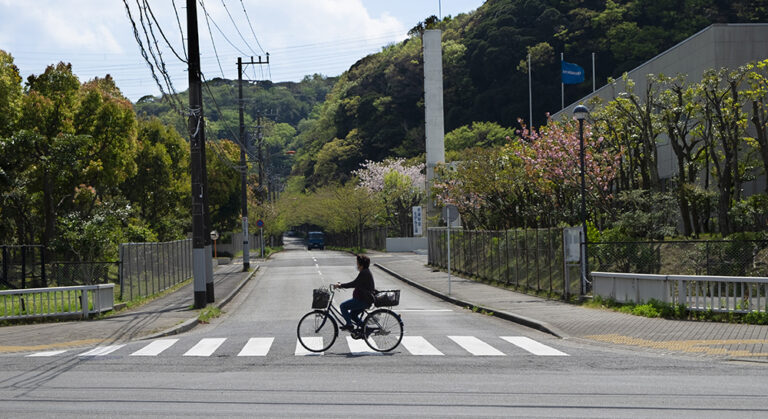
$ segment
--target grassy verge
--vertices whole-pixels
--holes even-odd
[[[284,250],[283,246],[277,246],[273,247],[267,246],[265,248],[265,258],[268,258],[270,255],[281,251]],[[235,258],[239,258],[243,256],[243,252],[239,250],[234,256]],[[260,255],[260,250],[255,250],[251,255],[252,257],[255,253],[256,254]]]
[[[327,249],[331,250],[342,251],[351,253],[356,254],[363,254],[367,253],[366,249],[357,247],[350,247],[330,246],[326,246]]]
[[[198,319],[199,322],[204,324],[209,323],[211,319],[219,317],[222,313],[218,307],[213,306],[209,306],[202,309],[199,314]]]
[[[598,296],[589,301],[582,302],[582,306],[599,309],[605,309],[650,318],[661,318],[679,320],[695,320],[715,322],[764,325],[768,323],[768,313],[762,312],[761,313],[753,312],[744,314],[740,313],[729,313],[715,312],[710,310],[706,311],[701,311],[689,312],[684,305],[675,305],[658,301],[653,299],[643,304],[625,303],[620,303],[610,299],[604,299]]]

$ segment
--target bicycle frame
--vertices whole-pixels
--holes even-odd
[[[326,315],[323,322],[319,325],[316,331],[320,330],[325,324],[325,319],[327,319],[329,315],[333,317],[338,325],[346,325],[346,321],[345,321],[341,312],[337,307],[333,305],[335,294],[335,290],[331,285],[329,290],[331,294],[327,308],[322,311],[325,311]],[[369,313],[369,309],[365,309],[361,312],[361,316],[364,321],[366,315]]]

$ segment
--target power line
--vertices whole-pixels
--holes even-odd
[[[240,0],[243,11],[245,15],[252,34],[260,50],[264,53],[267,53],[261,45],[256,35],[245,7],[243,1],[244,0]]]
[[[225,74],[224,74],[222,65],[221,64],[212,33],[210,25],[209,16],[206,10],[202,0],[199,1],[203,8],[205,16],[206,23],[213,48],[214,52],[222,77],[222,78],[226,78]]]
[[[172,97],[169,96],[165,91],[156,73],[152,62],[149,58],[140,36],[139,32],[129,6],[127,0],[123,0],[127,15],[132,26],[135,38],[140,49],[141,54],[151,71],[152,76],[161,92],[162,96],[174,109],[177,113],[181,114],[181,110],[177,106]]]
[[[184,34],[178,12],[175,2],[175,0],[172,0],[172,4],[176,18],[180,34],[181,34],[182,46],[185,58],[187,57],[187,53],[186,49]]]
[[[203,0],[199,0],[200,5],[201,5],[206,16],[206,22],[210,17],[210,20],[217,29],[224,39],[236,50],[243,56],[249,55],[240,50],[234,43],[232,43],[226,35],[221,29],[213,18],[214,17],[210,16],[205,7]],[[210,32],[210,27],[209,30]]]
[[[180,61],[184,63],[187,63],[186,59],[181,57],[177,52],[169,41],[162,29],[153,12],[149,5],[148,0],[143,0],[145,13],[148,11],[150,15],[162,37],[165,41],[169,48]],[[152,25],[150,21],[150,31],[152,31]],[[186,57],[186,51],[185,54]]]
[[[236,31],[245,44],[248,48],[254,55],[258,55],[248,43],[243,36],[239,29],[237,24],[234,20],[228,9],[224,0],[221,0],[222,4],[223,5],[226,12]]]

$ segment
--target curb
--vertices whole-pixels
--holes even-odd
[[[494,309],[470,302],[462,300],[449,296],[419,283],[395,272],[390,269],[383,266],[378,263],[374,263],[374,266],[412,286],[455,305],[463,307],[476,307],[487,312],[496,317],[509,321],[547,333],[559,338],[564,339],[568,336],[556,328],[545,322],[523,316]]]
[[[197,318],[191,318],[182,323],[157,333],[139,338],[138,340],[146,340],[169,336],[186,332],[196,327],[199,323]],[[256,265],[256,268],[231,291],[226,297],[215,304],[215,307],[220,309],[222,308],[233,299],[246,284],[259,270],[261,265]]]

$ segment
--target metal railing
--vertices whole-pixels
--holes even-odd
[[[452,271],[490,281],[495,281],[522,289],[547,293],[551,295],[567,296],[579,293],[578,280],[566,285],[565,268],[563,253],[563,238],[562,229],[543,229],[492,231],[476,231],[451,228],[450,243]],[[433,266],[447,269],[447,228],[428,228],[428,263]],[[577,269],[570,275],[577,278]]]
[[[768,276],[768,241],[754,241],[715,240],[711,241],[654,241],[632,242],[611,242],[589,243],[588,253],[590,257],[589,266],[593,271],[674,275],[739,276],[748,276],[763,277]]]
[[[45,288],[35,288],[19,290],[10,290],[0,291],[0,320],[10,320],[49,317],[57,317],[77,315],[87,319],[89,315],[105,312],[113,309],[114,303],[114,284],[101,284],[84,286]]]
[[[690,311],[730,312],[735,313],[768,312],[768,278],[764,277],[695,276],[691,275],[667,275],[597,272],[592,272],[593,294],[620,302],[644,303],[652,299],[677,305],[683,305]]]
[[[30,285],[34,286],[43,287],[47,285],[46,280],[46,269],[45,262],[44,247],[40,245],[0,245],[0,287],[12,289],[23,289]]]
[[[192,277],[192,239],[187,239],[168,242],[144,243],[125,243],[120,245],[119,250],[120,257],[119,292],[120,300],[125,301],[156,294]]]

